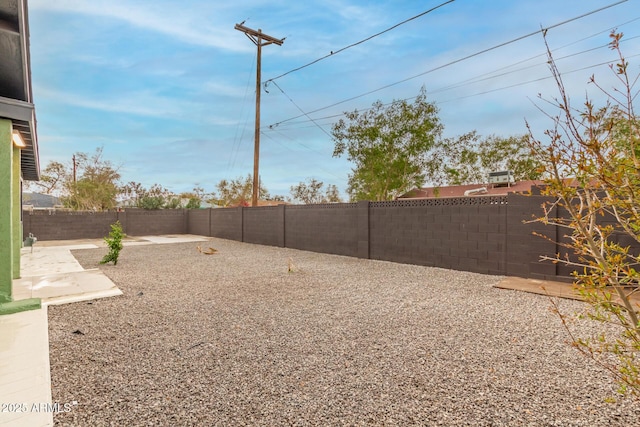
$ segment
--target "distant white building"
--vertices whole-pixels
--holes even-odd
[[[62,204],[60,198],[51,195],[38,193],[23,193],[22,200],[22,205],[23,209],[49,209],[61,206]]]

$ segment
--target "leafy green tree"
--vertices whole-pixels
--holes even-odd
[[[336,185],[330,184],[324,189],[324,183],[313,178],[307,180],[307,183],[301,182],[295,186],[291,186],[291,199],[294,201],[298,201],[304,204],[310,204],[329,203],[342,202]]]
[[[187,209],[199,209],[201,206],[201,201],[200,199],[195,197],[190,197],[192,198],[189,198],[188,202],[185,207]]]
[[[491,136],[483,138],[474,131],[456,138],[446,139],[438,143],[435,156],[438,158],[437,169],[433,170],[430,177],[432,181],[440,185],[457,185],[486,183],[490,172],[511,170],[515,181],[540,179],[541,173],[540,169],[541,165],[531,151],[528,135],[504,137]]]
[[[149,210],[155,210],[163,208],[167,203],[172,201],[175,197],[165,188],[158,184],[154,184],[147,190],[143,188],[138,201],[138,207]],[[179,206],[179,199],[178,204]]]
[[[163,206],[166,209],[180,209],[182,206],[182,202],[179,197],[177,197],[174,195],[170,195],[166,200]]]
[[[544,259],[565,264],[574,268],[575,286],[588,304],[587,310],[576,316],[601,322],[603,327],[591,337],[579,337],[572,329],[572,321],[554,305],[556,311],[568,331],[574,346],[599,366],[608,370],[619,384],[621,393],[629,393],[640,399],[640,305],[631,298],[640,291],[640,252],[640,158],[638,154],[640,139],[640,126],[633,105],[637,93],[633,88],[639,77],[629,77],[627,62],[618,47],[622,34],[612,33],[610,46],[619,56],[618,63],[611,67],[620,85],[611,92],[600,87],[592,76],[591,82],[597,86],[610,101],[599,109],[588,98],[582,110],[575,109],[571,104],[560,73],[547,45],[550,68],[559,90],[559,96],[551,102],[557,112],[548,114],[554,126],[546,131],[544,140],[537,139],[530,128],[532,148],[543,164],[546,187],[543,194],[553,197],[554,202],[545,205],[544,214],[536,220],[545,224],[553,224],[562,231],[568,242],[559,244],[566,249],[566,253]]]
[[[253,192],[253,184],[252,175],[248,174],[245,178],[239,177],[233,180],[222,179],[216,186],[218,193],[218,203],[222,206],[231,206],[235,205],[250,206],[250,204]],[[266,188],[260,184],[259,193],[259,199],[269,199],[269,194]]]
[[[25,181],[25,190],[47,194],[54,195],[58,195],[62,194],[65,183],[69,176],[68,168],[62,163],[54,161],[52,161],[41,171],[40,181]]]
[[[103,159],[103,147],[98,147],[93,155],[85,153],[76,153],[76,174],[66,174],[65,188],[67,195],[62,197],[63,202],[66,206],[76,210],[94,210],[98,211],[110,209],[116,207],[116,197],[119,192],[119,183],[120,175],[117,168],[110,161]]]
[[[196,184],[192,192],[185,192],[180,194],[180,199],[189,199],[185,207],[187,209],[200,209],[203,200],[206,196],[204,189]]]
[[[387,106],[378,101],[369,109],[361,112],[357,110],[345,113],[346,119],[339,120],[332,128],[332,134],[335,144],[333,156],[338,157],[346,154],[349,161],[354,163],[348,182],[348,192],[352,200],[390,200],[416,187],[422,186],[425,181],[425,171],[429,164],[428,153],[433,148],[442,130],[435,104],[427,102],[426,91],[423,87],[411,105],[405,100],[396,100]]]
[[[125,205],[150,210],[155,210],[164,208],[171,209],[180,207],[180,199],[171,192],[159,184],[153,184],[148,190],[140,183],[132,181],[124,185],[120,190],[120,195]]]
[[[131,181],[121,187],[119,197],[120,201],[126,206],[139,207],[140,199],[144,194],[146,190],[142,184],[134,181]]]
[[[326,189],[324,198],[325,196],[326,203],[339,203],[343,202],[342,197],[341,199],[340,193],[337,186],[333,184],[329,184]]]
[[[196,184],[196,185],[193,189],[193,193],[194,197],[198,198],[202,201],[205,197],[206,196],[204,188]]]

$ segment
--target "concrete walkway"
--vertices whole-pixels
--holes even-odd
[[[21,266],[22,278],[13,281],[13,295],[16,300],[31,298],[41,298],[43,306],[81,301],[119,295],[123,293],[98,269],[84,270],[71,254],[71,250],[78,249],[98,248],[96,244],[79,244],[58,246],[36,247],[32,254],[29,249],[22,249]]]
[[[84,270],[72,255],[70,250],[106,247],[103,240],[37,242],[33,249],[24,247],[21,252],[21,278],[13,281],[13,299],[42,298],[42,309],[0,316],[0,406],[0,426],[19,427],[53,426],[53,412],[72,411],[77,402],[52,402],[50,375],[47,306],[121,295],[122,293],[109,278],[97,269]],[[123,241],[125,246],[172,243],[208,241],[209,237],[190,235],[166,235],[128,238]]]

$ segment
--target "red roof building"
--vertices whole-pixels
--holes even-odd
[[[474,184],[438,187],[428,187],[412,190],[398,197],[398,199],[416,199],[446,197],[468,197],[490,195],[505,195],[516,192],[521,193],[531,192],[532,188],[543,186],[545,182],[538,180],[529,180],[527,181],[521,181],[508,184]]]

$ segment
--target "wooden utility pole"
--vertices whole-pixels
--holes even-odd
[[[253,188],[252,199],[252,206],[258,206],[259,182],[259,155],[260,133],[260,105],[261,83],[261,47],[271,44],[283,45],[284,39],[278,39],[262,33],[261,29],[254,30],[244,26],[243,23],[235,25],[234,29],[244,32],[247,37],[257,46],[257,66],[256,89],[256,104],[255,125],[254,148]]]
[[[75,153],[72,157],[73,167],[73,183],[75,184],[77,181],[77,165]]]

